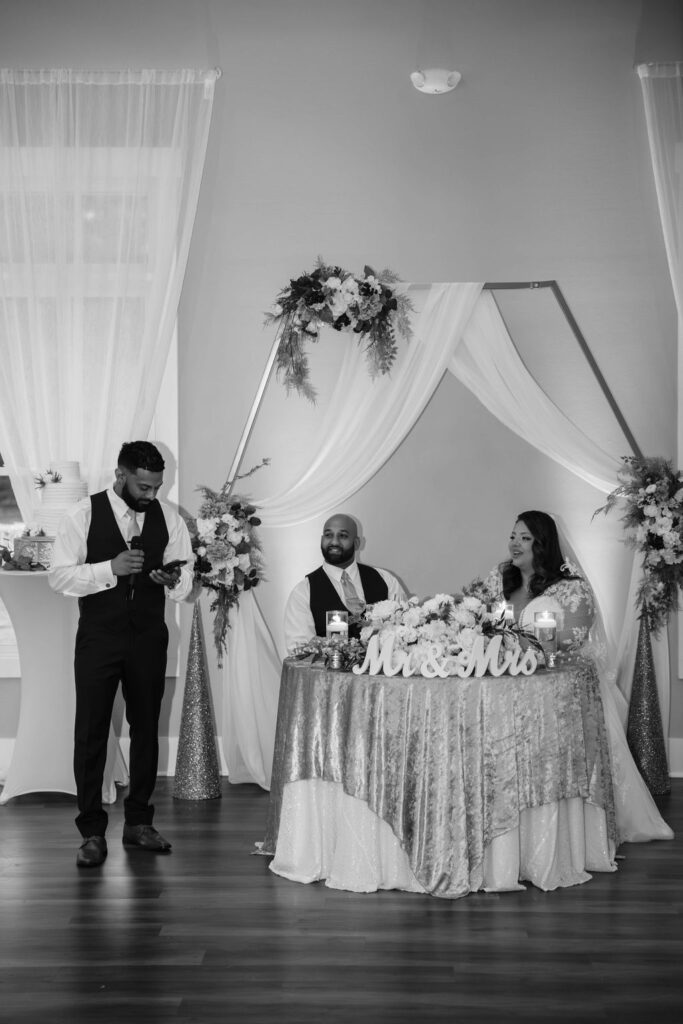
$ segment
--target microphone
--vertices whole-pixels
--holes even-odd
[[[144,550],[141,535],[134,535],[130,541],[130,550]],[[134,596],[135,574],[130,574],[128,588],[128,600],[132,601]]]

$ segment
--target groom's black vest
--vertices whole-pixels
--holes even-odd
[[[116,585],[79,599],[80,617],[79,626],[114,632],[131,627],[138,629],[154,628],[164,624],[165,600],[164,587],[151,581],[149,577],[150,570],[161,567],[169,536],[163,512],[159,502],[155,500],[146,508],[141,537],[144,560],[143,569],[135,578],[132,596],[127,577],[116,577]],[[113,559],[128,548],[120,529],[107,494],[104,490],[91,496],[91,519],[87,540],[86,563],[97,563]]]
[[[334,610],[347,610],[330,579],[321,566],[307,576],[310,587],[310,606],[316,629],[316,634],[322,637],[326,636],[326,612]],[[378,571],[372,567],[358,563],[358,568],[366,603],[371,604],[388,598],[388,586]],[[349,635],[357,634],[357,631],[351,630]]]

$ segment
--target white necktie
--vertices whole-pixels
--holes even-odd
[[[137,519],[136,512],[132,509],[128,509],[127,514],[129,518],[128,540],[129,546],[133,537],[142,535]]]
[[[354,615],[360,615],[363,611],[365,607],[365,603],[360,598],[346,570],[344,570],[341,576],[341,580],[344,602],[350,612]]]

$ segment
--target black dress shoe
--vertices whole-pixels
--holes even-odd
[[[124,824],[123,833],[123,844],[126,846],[135,846],[153,852],[169,852],[171,849],[171,843],[164,838],[153,826],[145,824],[137,825]]]
[[[107,856],[107,845],[104,836],[91,836],[84,838],[78,851],[76,861],[78,867],[93,867],[101,865]]]

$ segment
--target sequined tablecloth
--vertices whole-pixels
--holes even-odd
[[[390,826],[406,853],[413,872],[426,891],[445,898],[468,890],[471,877],[483,869],[485,848],[493,839],[518,826],[520,810],[578,796],[604,809],[609,837],[616,842],[614,804],[608,748],[597,673],[587,660],[561,670],[536,672],[533,676],[434,679],[355,675],[287,659],[283,666],[276,733],[270,803],[263,852],[275,854],[284,786],[289,782],[314,779],[340,783],[347,794],[361,800]]]

